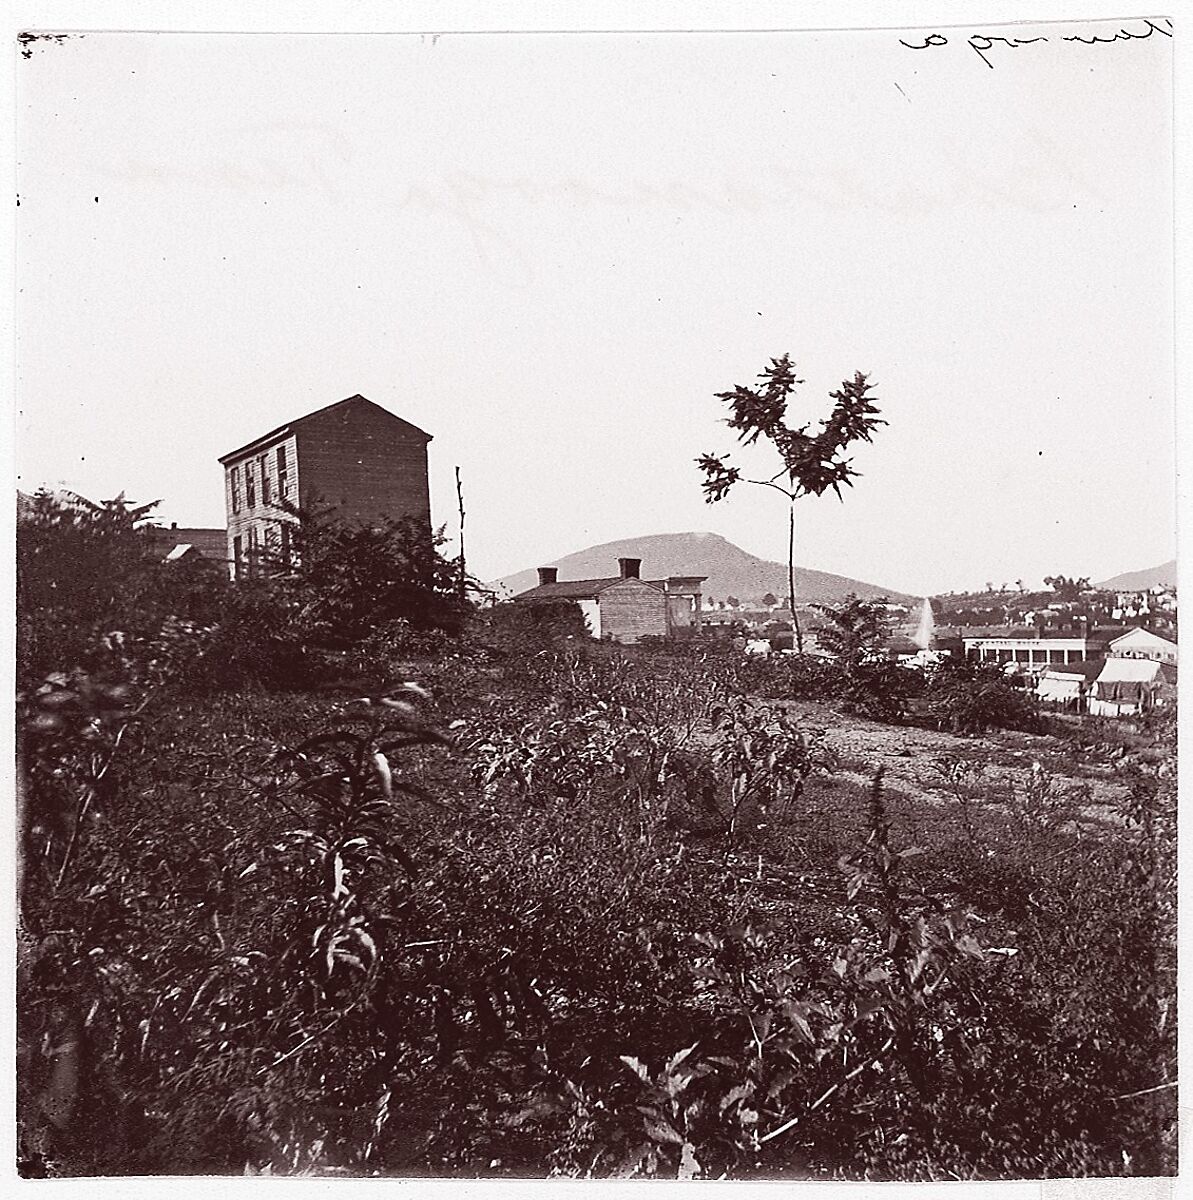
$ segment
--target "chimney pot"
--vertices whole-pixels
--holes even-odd
[[[539,581],[539,586],[556,583],[558,567],[541,567],[537,568]]]
[[[620,571],[620,577],[624,579],[631,578],[640,578],[641,558],[621,557],[618,559]]]

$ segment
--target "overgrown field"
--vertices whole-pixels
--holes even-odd
[[[791,681],[793,669],[707,649],[625,651],[550,635],[501,638],[475,628],[422,654],[378,636],[358,678],[327,670],[300,690],[192,688],[182,656],[130,682],[97,666],[51,675],[22,696],[23,851],[19,974],[20,1132],[24,1173],[295,1172],[397,1175],[927,1179],[1162,1174],[1175,1172],[1175,734],[1170,720],[1131,730],[1092,725],[956,736],[922,704],[927,724],[878,724]]]

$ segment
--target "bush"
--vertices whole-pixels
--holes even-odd
[[[809,655],[782,655],[750,656],[742,660],[738,673],[742,687],[752,694],[767,699],[821,700],[829,703],[838,696],[841,682],[840,671],[828,660]]]
[[[924,711],[937,727],[961,734],[978,734],[996,728],[1037,732],[1043,724],[1033,697],[1011,683],[998,664],[982,664],[949,657],[931,668],[926,678]]]
[[[343,648],[360,643],[377,625],[401,619],[417,630],[437,629],[456,635],[471,608],[460,592],[460,565],[441,556],[442,532],[433,535],[425,524],[414,518],[362,526],[344,523],[326,511],[303,512],[293,537],[290,562],[275,562],[272,567],[294,594],[306,620],[328,648]]]
[[[155,505],[134,506],[122,496],[98,505],[79,497],[39,492],[21,515],[17,527],[18,678],[25,686],[35,686],[48,672],[66,669],[105,671],[117,666],[127,675],[146,676],[161,649],[157,644],[165,629],[173,637],[180,621],[200,627],[216,621],[229,586],[221,568],[202,561],[162,562],[151,536],[150,514]]]
[[[476,613],[469,628],[470,639],[479,648],[499,658],[528,657],[544,651],[560,651],[571,645],[579,646],[590,640],[591,634],[582,611],[575,602],[566,600],[532,603],[501,602]]]
[[[809,655],[784,655],[750,656],[741,662],[738,672],[741,687],[760,698],[816,701],[875,720],[894,722],[902,718],[909,700],[921,687],[917,673],[881,659],[857,662],[847,668],[838,662]]]
[[[919,678],[914,671],[885,660],[879,659],[856,663],[851,670],[844,672],[838,686],[838,702],[843,710],[875,720],[893,722],[901,720],[906,710],[907,701],[918,690]]]
[[[299,688],[313,684],[319,677],[322,660],[318,652],[323,630],[313,622],[300,594],[282,580],[243,580],[229,590],[216,623],[190,644],[190,654],[182,675],[188,688],[196,692],[257,687]]]
[[[298,688],[366,670],[381,676],[407,653],[435,653],[460,632],[472,605],[460,596],[458,565],[439,555],[441,541],[417,522],[387,522],[373,528],[345,525],[326,514],[300,515],[290,563],[267,559],[258,575],[230,584],[222,567],[203,562],[160,563],[145,523],[150,506],[134,509],[121,498],[100,506],[40,494],[21,524],[19,540],[19,603],[22,679],[33,685],[49,671],[77,668],[92,672],[118,669],[124,677],[195,693],[250,687]]]

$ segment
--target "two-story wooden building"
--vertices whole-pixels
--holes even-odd
[[[224,468],[227,523],[227,553],[235,577],[251,574],[267,546],[284,559],[288,555],[295,508],[331,507],[340,519],[356,524],[413,518],[430,523],[427,446],[432,436],[358,394],[273,429],[219,459]]]

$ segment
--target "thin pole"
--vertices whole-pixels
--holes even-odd
[[[464,532],[465,520],[465,512],[462,489],[460,470],[458,464],[455,468],[455,475],[459,514],[459,543],[460,549],[459,560],[458,594],[461,601],[466,600],[466,569]]]
[[[794,573],[794,538],[795,530],[794,507],[794,499],[789,506],[788,576],[789,592],[788,596],[790,613],[792,620],[797,653],[803,654],[803,638],[796,611]]]

